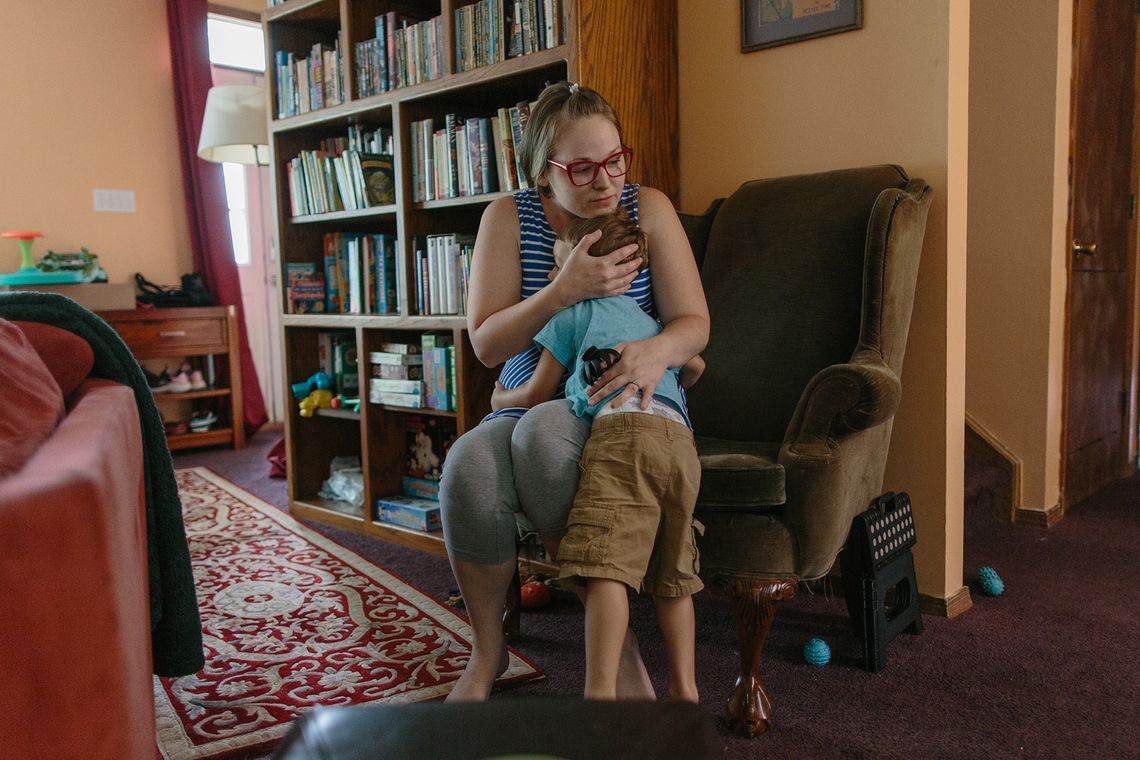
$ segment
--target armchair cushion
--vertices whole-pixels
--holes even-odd
[[[698,499],[698,509],[710,511],[765,511],[785,503],[785,470],[777,461],[780,445],[776,443],[737,441],[696,436],[696,444],[702,471],[702,475]]]

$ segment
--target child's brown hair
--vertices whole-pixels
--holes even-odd
[[[586,235],[599,229],[603,232],[601,238],[592,245],[588,251],[589,255],[597,257],[606,255],[619,248],[632,244],[638,244],[638,250],[622,262],[638,257],[642,260],[640,269],[644,270],[648,263],[647,235],[626,215],[625,210],[619,207],[614,213],[596,217],[574,218],[561,231],[558,238],[574,247]]]

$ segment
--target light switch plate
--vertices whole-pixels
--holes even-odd
[[[94,201],[94,208],[95,212],[119,213],[136,213],[136,198],[134,190],[95,189],[93,193]]]

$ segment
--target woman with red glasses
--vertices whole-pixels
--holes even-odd
[[[564,82],[545,87],[531,111],[519,152],[529,187],[491,203],[482,216],[473,255],[468,304],[468,327],[476,355],[487,367],[505,363],[498,381],[508,390],[528,381],[542,353],[533,338],[557,312],[585,299],[627,294],[664,327],[656,337],[623,345],[620,359],[591,386],[591,405],[621,390],[612,403],[618,407],[640,391],[646,406],[667,368],[681,366],[705,348],[710,321],[694,258],[674,208],[661,191],[625,182],[634,153],[624,145],[620,121],[610,105],[597,92]],[[502,608],[516,564],[520,524],[536,532],[554,557],[578,483],[578,463],[590,429],[562,397],[528,409],[499,409],[453,444],[445,464],[440,495],[447,552],[472,623],[473,653],[449,700],[484,700],[508,662],[502,627]],[[601,232],[584,236],[551,281],[547,277],[554,265],[553,247],[557,234],[574,218],[608,215],[620,207],[649,237],[653,254],[643,272],[633,244],[596,258],[586,253]],[[623,649],[618,682],[618,697],[653,698],[653,691],[631,632]]]

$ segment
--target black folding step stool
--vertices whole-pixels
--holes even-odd
[[[909,496],[904,492],[887,492],[875,500],[870,509],[856,516],[844,550],[840,555],[845,599],[856,634],[862,638],[864,667],[871,672],[880,672],[886,667],[886,646],[901,631],[914,635],[921,634],[923,625],[921,617],[912,551],[916,538]],[[892,604],[888,607],[887,596],[893,590]]]

